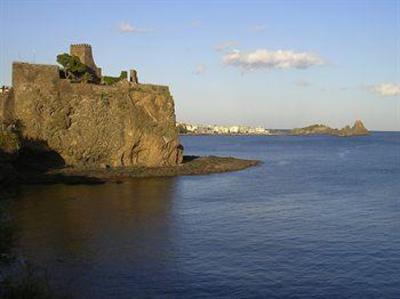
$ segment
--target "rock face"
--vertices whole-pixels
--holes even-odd
[[[290,131],[290,135],[331,135],[345,137],[356,136],[369,135],[369,131],[366,129],[361,120],[357,120],[354,124],[353,127],[347,126],[341,129],[330,128],[330,127],[324,125],[318,124],[302,128],[296,128]]]
[[[139,166],[154,167],[178,165],[182,160],[182,150],[175,125],[174,103],[169,91],[168,87],[145,84],[132,84],[126,80],[110,86],[80,83],[72,83],[65,79],[60,79],[58,66],[49,65],[36,65],[24,63],[13,63],[13,103],[8,105],[13,108],[12,118],[20,123],[22,137],[25,141],[23,146],[36,150],[55,152],[62,158],[66,165],[82,167],[124,167]]]
[[[16,170],[13,164],[18,154],[21,145],[19,137],[10,127],[6,127],[3,123],[0,127],[0,189],[4,188],[5,186],[9,185],[15,181],[17,174]],[[1,96],[0,100],[2,100]]]

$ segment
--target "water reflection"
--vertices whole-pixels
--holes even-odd
[[[61,185],[30,188],[23,191],[13,205],[12,212],[21,233],[18,246],[21,254],[42,265],[47,265],[56,285],[65,287],[65,282],[76,290],[70,290],[80,295],[87,290],[91,296],[90,286],[110,282],[104,274],[108,266],[110,271],[117,271],[119,275],[130,274],[129,268],[134,266],[136,274],[140,268],[153,268],[163,272],[163,267],[167,263],[171,250],[170,241],[173,201],[177,178],[131,180],[122,184],[108,184],[97,186],[65,186]],[[108,282],[102,282],[96,279],[96,275],[103,272],[102,278]],[[135,282],[141,279],[137,276]]]

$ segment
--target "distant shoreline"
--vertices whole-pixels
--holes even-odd
[[[179,136],[284,136],[288,135],[287,133],[283,132],[282,133],[278,133],[262,134],[241,133],[217,133],[219,134],[211,133],[179,133]]]

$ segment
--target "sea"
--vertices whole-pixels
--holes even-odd
[[[345,138],[329,136],[181,136],[187,155],[215,155],[262,160],[261,165],[240,171],[220,174],[166,178],[133,179],[120,184],[28,186],[18,191],[10,208],[11,217],[17,228],[17,239],[14,250],[21,257],[43,270],[54,293],[71,298],[400,298],[400,132],[374,132],[369,136]]]

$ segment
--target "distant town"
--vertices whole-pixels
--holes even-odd
[[[179,134],[207,135],[273,135],[268,129],[261,127],[255,127],[234,125],[230,126],[214,125],[191,124],[180,122],[176,123],[178,130]]]

